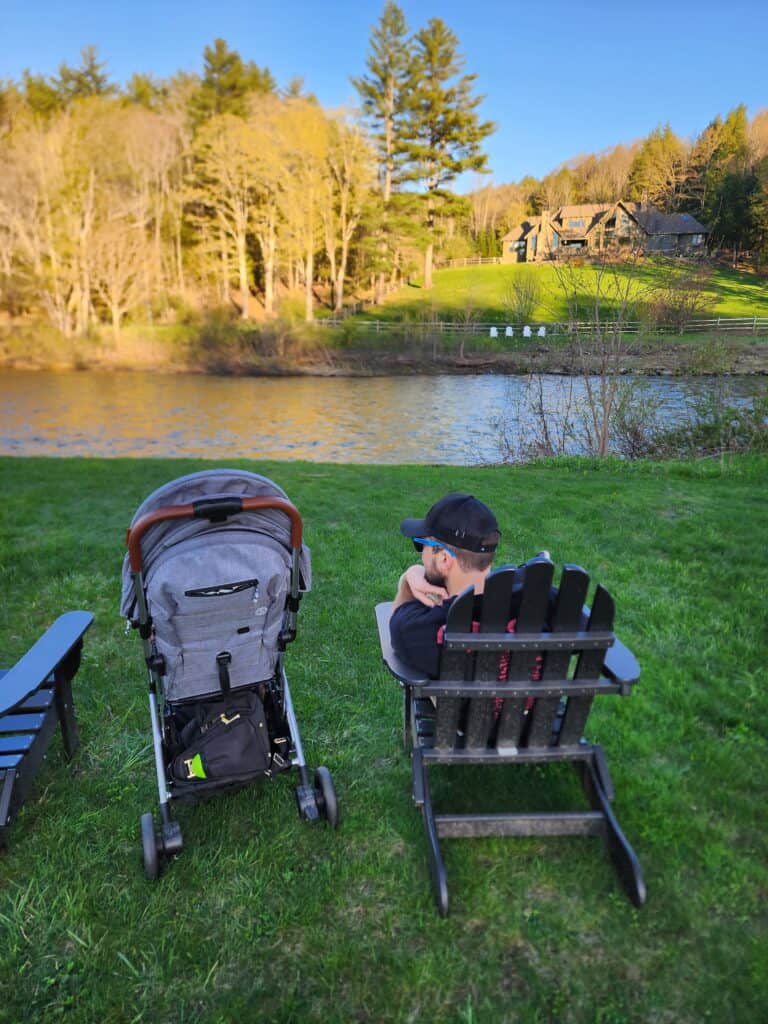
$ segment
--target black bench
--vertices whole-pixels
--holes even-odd
[[[389,634],[390,602],[377,605],[376,612],[383,659],[391,673],[402,682],[404,694],[404,740],[411,753],[414,802],[423,813],[435,899],[442,916],[448,911],[447,879],[440,846],[440,837],[562,835],[602,835],[628,896],[637,907],[646,901],[642,870],[612,811],[613,787],[602,747],[583,740],[583,732],[594,698],[602,694],[628,695],[640,675],[637,660],[613,635],[614,603],[608,591],[598,585],[590,610],[585,603],[590,576],[578,566],[564,565],[558,589],[552,587],[554,566],[547,557],[538,557],[525,565],[524,583],[511,566],[489,574],[479,612],[472,587],[456,598],[448,614],[437,680],[428,679],[403,662],[392,651]],[[427,771],[435,764],[541,764],[570,762],[576,769],[591,810],[559,812],[478,814],[434,813]]]
[[[74,709],[71,684],[80,664],[82,637],[93,621],[93,614],[83,611],[72,611],[60,616],[44,634],[10,670],[0,670],[0,846],[6,845],[9,828],[28,794],[36,773],[47,752],[58,722],[61,727],[65,755],[70,760],[79,743]]]

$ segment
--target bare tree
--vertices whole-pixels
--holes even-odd
[[[196,160],[192,194],[203,210],[210,211],[218,228],[223,265],[231,252],[237,273],[241,318],[248,319],[251,315],[251,296],[248,257],[248,236],[255,185],[253,166],[258,150],[253,131],[245,120],[232,114],[221,114],[213,117],[204,124],[195,141]]]
[[[568,310],[573,367],[583,383],[584,395],[577,413],[584,449],[590,454],[604,456],[609,453],[613,424],[619,405],[628,401],[623,375],[627,349],[627,327],[643,298],[636,277],[637,258],[633,258],[621,267],[599,263],[587,268],[568,263],[555,265],[555,273]]]
[[[352,238],[361,222],[365,205],[375,181],[374,156],[358,128],[339,117],[329,122],[328,175],[324,178],[325,198],[321,208],[326,252],[330,267],[333,296],[334,312],[341,312]]]
[[[286,100],[284,116],[283,154],[282,158],[285,174],[285,186],[280,197],[282,215],[300,253],[305,295],[305,321],[312,322],[314,318],[314,292],[315,257],[321,223],[321,206],[328,169],[329,128],[327,118],[317,105],[301,99]]]
[[[122,322],[125,315],[138,301],[142,293],[141,276],[147,249],[145,236],[139,227],[130,228],[117,220],[103,225],[96,232],[90,249],[91,267],[91,278],[96,293],[104,303],[109,313],[115,342],[119,342]]]

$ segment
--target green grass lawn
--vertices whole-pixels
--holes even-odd
[[[295,462],[242,464],[276,479],[302,510],[316,584],[301,606],[299,637],[288,651],[287,666],[308,762],[332,769],[343,814],[339,831],[307,826],[296,817],[290,777],[178,811],[186,848],[158,884],[145,881],[140,864],[138,817],[157,806],[144,668],[137,635],[125,636],[118,609],[124,531],[138,503],[161,482],[215,463],[156,460],[2,459],[0,650],[7,666],[61,611],[81,606],[97,614],[74,687],[83,746],[68,766],[57,738],[0,859],[0,1022],[168,1022],[379,1022],[689,1024],[762,1021],[768,996],[768,854],[765,824],[768,771],[765,608],[768,579],[765,457],[670,465],[580,461],[498,468],[335,466]],[[615,810],[645,869],[649,903],[639,912],[624,897],[598,839],[449,840],[444,843],[453,911],[443,922],[433,908],[421,820],[411,801],[409,764],[400,743],[400,692],[380,665],[372,606],[392,596],[397,577],[413,557],[396,525],[451,489],[470,489],[496,509],[504,531],[499,560],[517,562],[546,546],[556,561],[579,562],[612,591],[618,606],[617,630],[642,663],[642,677],[631,698],[597,701],[586,734],[604,746],[616,787]],[[475,776],[480,787],[507,785],[517,801],[539,803],[573,788],[570,776],[500,767],[493,781]],[[462,780],[448,773],[441,786],[457,790]]]
[[[443,269],[435,272],[433,290],[426,292],[416,285],[404,287],[390,297],[376,315],[382,319],[414,318],[434,308],[438,315],[455,320],[469,307],[475,310],[480,321],[497,321],[504,318],[503,296],[510,280],[520,273],[535,273],[542,283],[541,301],[533,319],[548,321],[564,320],[568,318],[565,294],[558,281],[557,268],[551,264],[537,265],[512,264]],[[725,317],[768,316],[768,284],[763,278],[717,266],[714,271],[710,291],[716,299],[712,315]],[[636,295],[643,295],[664,282],[665,267],[648,260],[633,267],[631,289]],[[596,268],[586,265],[577,271],[587,291],[594,288]],[[616,270],[620,278],[630,271]],[[369,310],[366,315],[369,319],[373,312]]]

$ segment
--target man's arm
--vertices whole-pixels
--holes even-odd
[[[401,575],[393,603],[392,612],[407,602],[415,600],[429,608],[436,607],[449,597],[448,592],[442,587],[431,584],[426,581],[424,565],[414,564]]]

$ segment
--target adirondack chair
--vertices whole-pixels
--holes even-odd
[[[645,887],[638,859],[620,828],[611,807],[614,790],[601,746],[587,742],[582,735],[594,697],[603,694],[628,695],[640,675],[636,658],[613,634],[614,602],[606,589],[598,585],[590,609],[584,605],[590,578],[580,566],[564,565],[557,589],[553,588],[554,565],[546,556],[539,556],[526,564],[523,578],[512,566],[493,571],[488,577],[478,616],[473,587],[461,594],[450,607],[443,641],[439,677],[432,681],[409,667],[392,650],[389,635],[390,601],[376,607],[383,662],[402,685],[404,696],[404,740],[411,753],[413,797],[423,816],[435,899],[441,917],[448,913],[449,895],[440,839],[479,836],[601,835],[630,900],[638,907],[645,902]],[[444,764],[574,764],[591,809],[563,812],[475,814],[435,813],[430,791],[429,768]]]
[[[65,754],[68,760],[73,756],[79,741],[73,702],[71,683],[79,667],[83,636],[93,621],[93,614],[83,611],[72,611],[60,616],[42,636],[10,670],[0,670],[0,847],[5,846],[10,826],[28,794],[37,771],[50,745],[57,723],[60,724]]]

